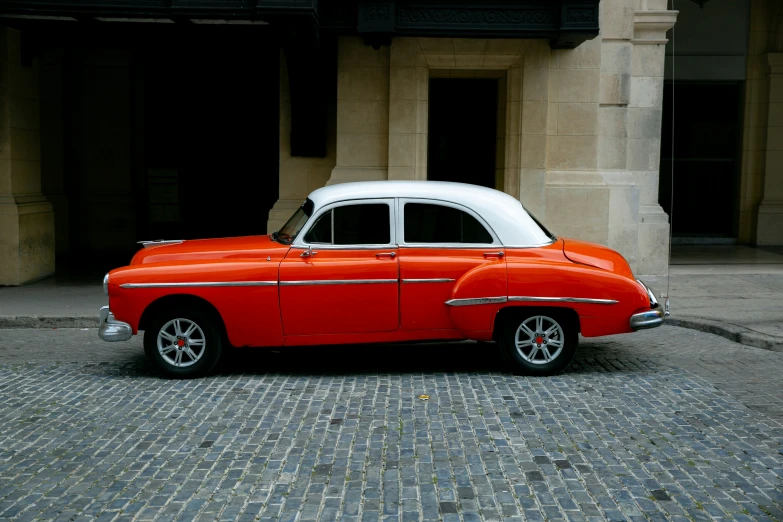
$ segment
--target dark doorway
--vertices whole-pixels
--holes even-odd
[[[668,82],[664,88],[660,174],[659,181],[659,204],[671,217],[673,236],[705,239],[736,238],[738,225],[739,181],[741,150],[740,136],[742,83]],[[673,215],[672,210],[672,163],[674,168]],[[672,117],[672,103],[675,111]],[[672,131],[674,140],[672,151]]]
[[[458,79],[432,78],[430,82],[429,102],[428,179],[432,180],[461,182],[495,188],[496,140],[498,80],[492,79]]]

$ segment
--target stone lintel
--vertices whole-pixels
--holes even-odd
[[[634,15],[634,37],[631,42],[635,45],[646,44],[650,45],[655,44],[663,44],[667,43],[666,32],[674,26],[679,11],[662,10],[664,11],[636,11]]]

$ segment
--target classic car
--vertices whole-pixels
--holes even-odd
[[[508,369],[523,374],[546,375],[563,370],[575,355],[579,334],[586,337],[625,333],[661,325],[668,314],[668,301],[661,307],[650,288],[634,277],[626,260],[615,251],[599,245],[553,236],[514,198],[500,191],[465,184],[425,181],[377,181],[333,185],[313,191],[283,227],[270,235],[198,240],[147,241],[127,266],[109,271],[103,283],[110,305],[101,309],[99,336],[105,341],[126,341],[143,329],[145,353],[166,376],[191,377],[209,374],[229,347],[267,347],[444,340],[496,341]]]

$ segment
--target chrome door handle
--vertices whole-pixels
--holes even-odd
[[[499,251],[495,252],[484,252],[483,256],[488,257],[496,257],[501,258],[505,255],[503,251]]]
[[[318,255],[318,251],[313,251],[311,247],[310,247],[299,255],[304,258],[310,257],[314,257],[317,253]]]
[[[376,253],[376,257],[388,257],[392,258],[392,259],[396,257],[396,252],[384,252],[380,253]]]

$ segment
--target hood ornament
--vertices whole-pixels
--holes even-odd
[[[159,239],[161,240],[141,241],[136,243],[143,245],[145,249],[153,246],[157,246],[171,244],[177,244],[182,243],[186,240],[169,240]]]

